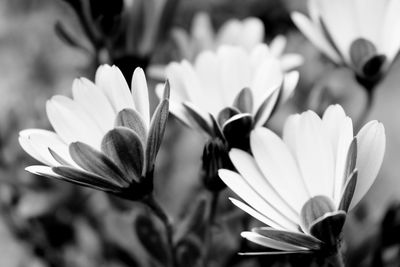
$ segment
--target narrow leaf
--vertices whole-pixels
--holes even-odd
[[[213,128],[212,127],[205,117],[193,106],[188,103],[183,103],[183,105],[190,116],[199,127],[204,131],[211,136],[214,136]]]

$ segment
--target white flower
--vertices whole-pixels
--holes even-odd
[[[338,64],[344,64],[354,68],[358,75],[368,77],[377,75],[381,72],[388,68],[397,54],[400,48],[400,34],[394,34],[393,30],[400,28],[400,18],[398,15],[400,11],[400,2],[396,0],[384,0],[380,1],[372,0],[337,0],[333,1],[327,0],[309,0],[309,18],[297,12],[292,13],[292,19],[297,26],[310,41],[333,61]]]
[[[383,159],[385,148],[385,134],[383,125],[376,121],[369,122],[354,137],[352,121],[338,104],[328,108],[321,119],[312,111],[289,116],[284,127],[282,139],[266,128],[257,128],[251,134],[250,141],[252,156],[246,152],[236,149],[231,149],[230,156],[232,162],[239,173],[227,170],[219,170],[219,176],[231,189],[248,204],[235,199],[231,199],[234,204],[257,219],[269,226],[254,229],[250,232],[243,232],[242,236],[258,244],[287,252],[317,250],[335,246],[342,229],[347,213],[362,199],[376,178]]]
[[[148,187],[152,182],[148,176],[152,173],[155,158],[159,149],[164,131],[168,113],[168,86],[166,86],[166,93],[152,117],[150,117],[147,82],[143,70],[139,68],[135,70],[132,80],[132,94],[120,70],[114,66],[103,65],[98,68],[96,75],[95,84],[85,78],[75,79],[72,88],[73,99],[58,95],[51,98],[46,105],[47,116],[55,132],[39,129],[28,129],[20,132],[19,142],[24,150],[45,165],[33,166],[26,168],[29,172],[72,182],[106,191],[132,199],[141,194],[132,192],[143,190],[144,184]]]
[[[265,124],[277,105],[287,99],[295,88],[298,80],[298,72],[293,71],[286,74],[282,69],[280,63],[270,52],[267,46],[263,44],[259,44],[249,52],[240,47],[228,46],[221,46],[216,52],[208,51],[202,52],[193,64],[185,60],[179,63],[175,62],[169,64],[166,71],[168,79],[171,85],[171,103],[170,110],[178,118],[186,124],[194,128],[199,127],[211,136],[217,136],[220,130],[225,134],[224,130],[240,121],[240,127],[243,131],[242,122],[251,127]],[[162,87],[157,87],[158,95],[162,94]]]
[[[234,19],[227,20],[220,28],[217,32],[214,32],[210,17],[207,13],[200,12],[194,16],[190,34],[184,30],[179,28],[173,29],[172,35],[183,58],[193,63],[197,56],[204,51],[216,51],[220,46],[227,45],[241,47],[250,52],[256,47],[264,41],[264,35],[265,29],[262,21],[255,17],[249,17],[242,20]],[[303,64],[303,58],[301,55],[292,53],[285,54],[283,53],[286,46],[286,38],[283,36],[278,36],[273,39],[269,45],[270,54],[280,60],[282,67],[285,71],[291,70]],[[164,79],[164,66],[150,66],[149,71],[151,76]]]

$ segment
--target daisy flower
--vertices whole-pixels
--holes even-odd
[[[132,200],[140,199],[152,192],[153,184],[152,174],[157,153],[160,147],[165,128],[168,115],[168,99],[169,87],[167,82],[165,88],[165,94],[162,98],[152,117],[150,117],[148,91],[145,75],[141,68],[137,68],[133,74],[131,91],[120,70],[115,66],[102,65],[98,68],[94,83],[85,78],[75,79],[72,88],[73,99],[61,95],[53,96],[46,104],[46,112],[54,131],[38,129],[27,129],[20,132],[19,141],[23,149],[34,158],[44,165],[30,166],[25,169],[34,174],[66,181],[108,192]]]
[[[204,51],[216,51],[220,46],[227,45],[240,47],[250,52],[256,47],[264,41],[264,36],[265,30],[263,22],[259,19],[255,17],[250,17],[240,20],[235,18],[227,20],[215,33],[210,17],[207,13],[201,12],[194,16],[190,33],[180,28],[176,28],[172,30],[172,36],[182,57],[190,62],[194,62],[199,54]],[[300,54],[291,53],[283,54],[287,41],[284,36],[277,36],[271,42],[268,47],[270,54],[281,61],[282,68],[286,71],[291,70],[303,64],[303,58]],[[156,65],[149,67],[149,74],[153,77],[163,80],[165,76],[165,66]]]
[[[233,204],[268,226],[253,229],[242,233],[243,237],[260,245],[287,253],[337,250],[340,243],[340,236],[347,214],[362,199],[373,183],[378,173],[384,156],[385,146],[385,133],[383,125],[376,121],[368,122],[354,137],[352,122],[339,105],[332,105],[326,110],[322,119],[312,111],[290,116],[285,123],[282,139],[268,129],[260,127],[251,132],[250,143],[253,156],[244,151],[233,149],[229,152],[230,158],[238,173],[223,169],[219,171],[220,178],[245,202],[232,198]]]
[[[400,48],[400,35],[393,33],[393,29],[400,28],[400,19],[398,15],[400,11],[400,2],[396,0],[384,0],[380,1],[370,0],[337,0],[333,1],[327,0],[309,0],[308,4],[310,18],[297,12],[292,13],[293,21],[303,34],[319,49],[335,63],[341,65],[346,65],[353,69],[361,83],[368,88],[377,82],[382,74],[388,69],[396,56]]]
[[[227,46],[221,46],[216,52],[210,51],[203,51],[192,64],[186,60],[170,63],[167,68],[166,73],[171,85],[171,113],[191,128],[199,128],[211,137],[219,137],[228,142],[230,147],[242,147],[247,143],[248,135],[251,129],[265,124],[278,105],[286,100],[292,93],[297,83],[299,75],[297,71],[285,73],[280,62],[270,52],[269,48],[264,44],[259,44],[250,51],[246,51],[243,47]],[[162,86],[157,86],[157,93],[162,96]]]

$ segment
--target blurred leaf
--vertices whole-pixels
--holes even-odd
[[[177,261],[178,262],[178,266],[183,267],[192,267],[199,266],[202,258],[203,244],[199,238],[197,236],[193,235],[187,235],[183,240],[179,241],[175,248]]]
[[[153,222],[149,217],[142,214],[139,214],[135,222],[135,230],[140,241],[143,246],[152,257],[161,263],[164,263],[168,261],[168,252],[166,249],[166,244],[163,239],[161,234]]]

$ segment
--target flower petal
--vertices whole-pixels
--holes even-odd
[[[323,244],[321,241],[309,235],[303,234],[303,233],[284,231],[279,230],[268,227],[261,227],[259,228],[253,228],[252,231],[266,237],[279,241],[297,246],[306,248],[312,250],[319,250]]]
[[[240,175],[234,172],[225,169],[221,169],[218,173],[223,182],[234,192],[251,206],[255,210],[274,223],[274,225],[270,225],[280,229],[289,229],[297,232],[297,225],[286,218],[283,214],[276,210],[276,207],[271,205],[263,199],[263,195],[258,194],[253,187],[250,186],[244,178]],[[250,210],[246,209],[244,210],[247,212]],[[265,196],[268,192],[264,192]],[[258,219],[261,217],[254,217]]]
[[[372,121],[363,126],[357,135],[358,146],[357,149],[357,158],[356,167],[358,170],[358,180],[351,205],[349,209],[351,210],[362,198],[367,192],[373,183],[378,173],[382,163],[384,155],[386,141],[385,130],[382,124],[376,121]]]
[[[343,191],[338,209],[341,210],[345,211],[347,213],[353,197],[355,190],[357,182],[358,171],[354,170],[348,177]]]
[[[115,165],[109,157],[102,153],[96,150],[88,145],[81,142],[75,142],[70,144],[69,148],[70,154],[73,160],[82,168],[87,171],[114,182],[116,185],[127,186],[129,181],[124,175],[120,169]]]
[[[149,127],[150,122],[150,118],[149,97],[147,83],[145,75],[143,69],[138,67],[139,68],[136,68],[133,74],[131,88],[132,92],[132,96],[136,110],[140,113],[144,121],[147,128]]]
[[[251,144],[251,150],[258,165],[265,177],[276,191],[285,201],[289,205],[299,214],[303,205],[309,198],[306,187],[302,178],[299,170],[294,159],[285,143],[274,133],[270,130],[266,128],[260,127],[252,131],[250,140]]]
[[[146,143],[147,137],[147,129],[146,123],[138,112],[132,109],[123,109],[118,113],[116,118],[115,121],[115,127],[125,127],[130,129],[134,131],[139,137],[142,143],[143,148],[144,148]]]
[[[139,137],[137,133],[127,128],[123,127],[117,127],[107,133],[104,137],[102,141],[101,148],[104,153],[117,165],[119,169],[123,171],[128,181],[133,181],[139,182],[143,174],[144,160],[144,149],[143,144]]]
[[[241,236],[252,242],[262,246],[267,247],[274,249],[286,251],[307,250],[309,250],[307,248],[299,246],[297,246],[284,242],[279,241],[274,239],[263,236],[257,233],[251,232],[243,232],[242,231]]]
[[[160,102],[155,111],[152,118],[150,125],[147,142],[145,156],[146,168],[146,172],[152,171],[154,167],[155,160],[159,149],[161,145],[165,130],[169,112],[169,103],[168,99],[165,99]]]

